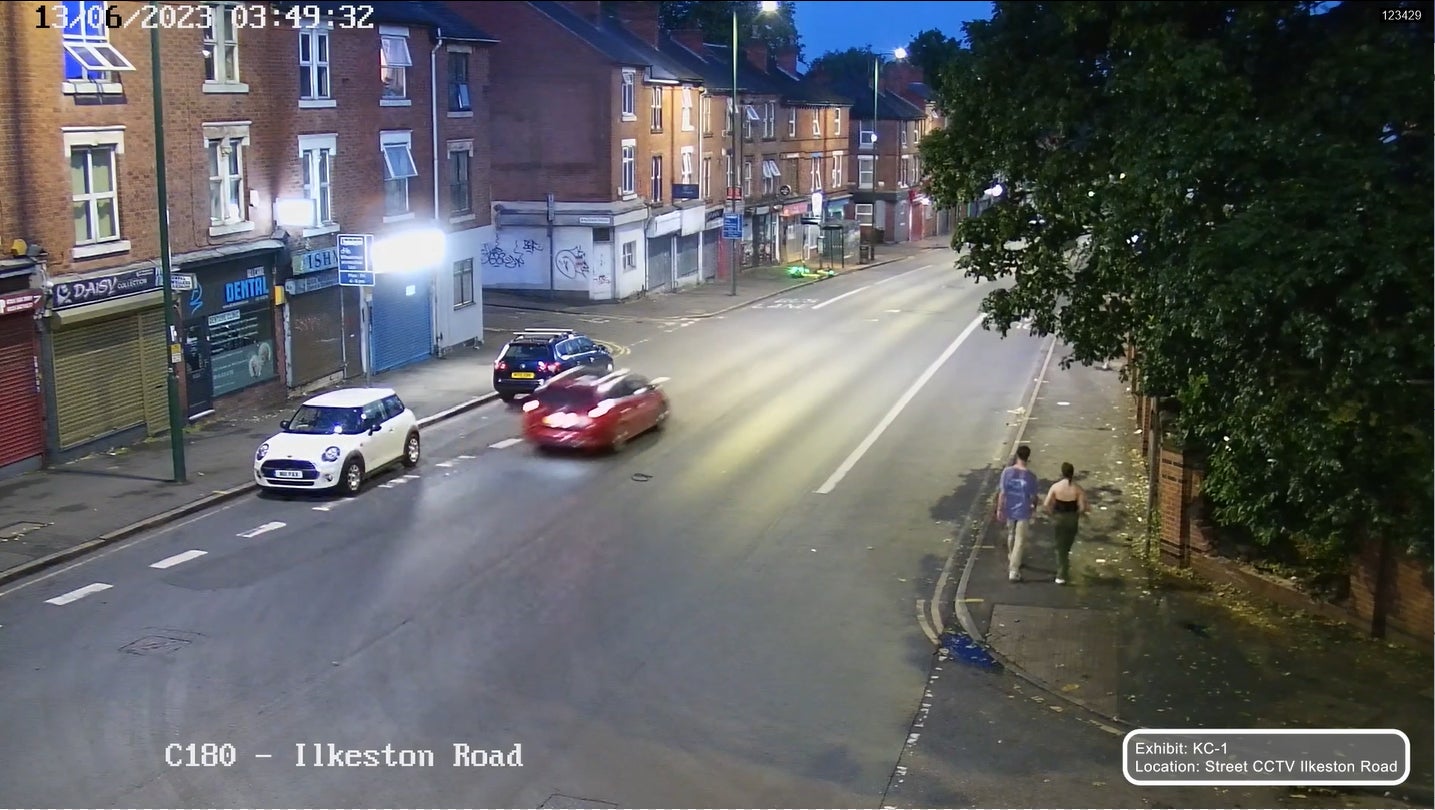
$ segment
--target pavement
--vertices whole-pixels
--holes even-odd
[[[1038,519],[1028,546],[1023,583],[1008,582],[1001,529],[990,518],[989,505],[968,516],[967,535],[979,541],[966,554],[946,639],[987,645],[1001,674],[967,663],[982,657],[955,655],[938,665],[946,679],[931,686],[923,738],[900,767],[904,779],[894,806],[951,806],[953,775],[971,771],[968,729],[989,711],[976,708],[967,680],[1001,691],[1035,718],[1045,714],[1053,727],[1044,737],[1025,728],[1011,728],[1006,744],[1046,748],[1058,728],[1102,731],[1085,756],[1105,766],[1110,793],[1104,806],[1270,806],[1260,793],[1240,788],[1135,788],[1122,782],[1119,736],[1133,728],[1400,728],[1412,740],[1411,777],[1400,787],[1333,789],[1285,788],[1274,799],[1282,806],[1432,806],[1432,661],[1407,647],[1375,641],[1347,626],[1261,602],[1151,563],[1146,545],[1147,481],[1128,390],[1114,367],[1059,369],[1059,346],[1031,407],[1020,440],[1032,448],[1031,466],[1048,488],[1064,460],[1073,463],[1093,505],[1073,552],[1071,584],[1055,585],[1056,562],[1050,519]],[[1055,802],[1074,786],[1072,762],[1036,755],[1030,768],[1014,776],[1052,788]],[[996,459],[987,480],[1006,462]]]

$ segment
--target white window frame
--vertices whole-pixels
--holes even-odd
[[[211,205],[209,234],[214,237],[255,230],[256,225],[249,216],[249,208],[246,152],[250,144],[250,121],[239,122],[207,123],[202,125],[207,165],[210,165],[210,150],[221,150],[215,157],[220,173],[207,175]],[[213,205],[217,185],[220,199],[226,201],[233,197],[239,210],[235,213],[226,212],[216,217]],[[229,173],[225,156],[238,152],[238,174]]]
[[[400,131],[384,131],[380,133],[380,157],[383,162],[384,198],[385,202],[383,223],[390,223],[411,220],[417,215],[412,208],[412,197],[411,180],[419,176],[417,164],[412,153],[412,133],[409,129]],[[387,183],[403,183],[404,212],[389,214],[387,205],[388,197]],[[394,161],[403,157],[392,154],[389,150],[402,147],[409,163],[412,167],[413,174],[402,174],[409,168],[403,165],[396,165]]]
[[[681,127],[683,131],[694,131],[695,127],[693,117],[693,101],[692,88],[688,86],[683,86],[681,94]]]
[[[899,161],[898,184],[898,188],[906,188],[910,186],[909,178],[911,162],[910,155],[901,155]]]
[[[742,194],[744,198],[752,197],[752,183],[753,179],[752,162],[749,160],[743,162],[743,171]]]
[[[475,271],[473,257],[456,260],[453,264],[453,278],[454,282],[453,301],[453,308],[456,310],[472,306],[476,303],[477,296],[476,289],[477,277]]]
[[[842,108],[833,108],[833,122],[832,137],[842,137]]]
[[[711,108],[712,96],[704,94],[701,101],[700,120],[701,134],[705,136],[712,134],[712,121]]]
[[[858,187],[861,189],[874,189],[876,181],[875,173],[876,167],[876,156],[870,155],[860,155],[857,157],[858,165]]]
[[[99,0],[64,0],[59,6],[66,16],[66,23],[61,32],[61,43],[66,56],[74,61],[79,68],[78,76],[68,76],[68,65],[62,65],[66,72],[62,86],[64,94],[123,94],[123,88],[114,73],[136,70],[132,63],[110,43],[109,28],[104,21],[105,8],[108,4]],[[90,6],[96,8],[94,13],[89,11]],[[77,19],[81,22],[70,22]]]
[[[778,170],[775,162],[769,159],[763,159],[762,164],[763,186],[763,195],[770,196],[776,193],[777,180],[780,176],[780,170]]]
[[[776,101],[767,101],[764,106],[763,125],[763,139],[774,139],[776,130],[776,121],[778,106]]]
[[[624,272],[636,270],[638,266],[636,254],[637,252],[637,244],[636,240],[630,240],[622,243],[620,248],[621,266]]]
[[[659,203],[664,199],[663,186],[665,178],[665,169],[663,155],[657,154],[650,157],[650,202]]]
[[[712,155],[709,152],[702,155],[702,161],[700,179],[700,197],[705,200],[709,198],[712,190],[711,183]]]
[[[860,225],[864,225],[875,226],[875,205],[872,203],[855,203],[854,220]]]
[[[731,96],[725,97],[726,108],[726,112],[724,116],[724,127],[722,133],[724,137],[730,136],[733,130],[735,114],[735,106],[734,99]]]
[[[402,107],[412,106],[413,102],[408,93],[408,78],[407,71],[414,66],[409,40],[410,34],[408,27],[396,26],[380,26],[380,45],[379,62],[382,89],[379,106]],[[392,94],[390,87],[397,85],[398,94]]]
[[[859,148],[871,150],[875,148],[876,138],[877,134],[875,126],[877,122],[866,120],[862,120],[859,124],[859,138],[858,140]]]
[[[312,181],[303,187],[304,198],[313,202],[315,217],[315,226],[301,229],[301,237],[310,237],[338,232],[340,228],[334,204],[333,187],[334,158],[337,154],[337,134],[312,134],[298,136],[301,167],[301,181],[306,167]],[[321,161],[325,164],[327,182],[321,181]],[[326,197],[329,216],[326,222],[324,215]]]
[[[845,152],[840,151],[832,152],[831,185],[832,190],[839,190],[843,188],[843,165],[845,162]]]
[[[620,196],[634,196],[636,192],[636,166],[637,144],[636,139],[623,139],[620,145],[620,163],[619,192]]]
[[[683,185],[691,185],[695,169],[694,164],[694,158],[695,148],[690,146],[681,147],[680,154],[680,175]]]
[[[798,110],[795,108],[789,108],[788,127],[788,138],[796,138],[797,134],[797,128]]]
[[[908,148],[908,127],[905,121],[898,125],[899,137],[899,149],[904,149]]]
[[[237,30],[233,20],[239,8],[237,3],[212,3],[212,14],[209,18],[214,22],[214,27],[203,30],[203,50],[207,72],[213,72],[214,79],[206,78],[201,89],[207,93],[249,93],[249,86],[240,80],[242,73]],[[233,50],[233,76],[223,53]]]
[[[822,135],[821,121],[822,115],[822,110],[820,108],[812,110],[812,137],[821,137]]]
[[[337,107],[337,103],[332,94],[332,23],[323,22],[317,25],[309,25],[299,29],[298,68],[303,82],[299,103],[300,109],[329,108]],[[307,40],[309,50],[309,60],[303,59],[303,50]],[[321,42],[323,46],[323,58],[319,59]]]
[[[650,89],[650,131],[656,133],[664,131],[664,106],[663,95],[664,87],[660,85],[652,85]]]
[[[472,74],[474,60],[472,47],[465,45],[451,45],[446,49],[447,61],[445,68],[446,81],[445,86],[448,93],[457,88],[458,102],[465,106],[461,109],[453,109],[453,99],[449,98],[447,114],[447,118],[472,118],[474,114],[474,104]],[[455,55],[462,55],[461,60],[465,67],[464,82],[460,83],[455,81],[453,67]]]
[[[636,121],[636,71],[631,69],[623,69],[621,73],[620,96],[620,118],[624,121]]]
[[[446,167],[447,171],[450,209],[449,214],[449,222],[454,223],[473,221],[477,216],[474,200],[473,173],[474,141],[470,139],[449,141],[446,146],[447,163]],[[460,209],[453,206],[454,177],[453,172],[455,154],[467,154],[468,175],[466,182],[468,191],[466,208]]]
[[[86,203],[92,223],[98,219],[97,204],[99,200],[108,197],[113,199],[115,233],[113,237],[76,244],[71,251],[72,258],[77,260],[128,252],[131,248],[130,240],[122,238],[119,199],[119,156],[124,154],[125,148],[124,127],[63,127],[62,132],[66,160],[68,164],[75,149],[108,149],[111,156],[112,191],[98,194],[91,192],[72,196],[72,203]]]
[[[724,171],[725,185],[723,191],[723,198],[726,199],[728,190],[737,185],[737,178],[734,167],[734,156],[724,149]]]
[[[744,106],[743,124],[742,128],[743,134],[743,140],[748,141],[752,140],[754,136],[754,123],[761,120],[760,115],[757,110],[753,105],[749,104]]]
[[[823,190],[823,157],[810,157],[810,191],[814,192]]]

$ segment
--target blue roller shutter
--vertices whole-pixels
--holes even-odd
[[[433,347],[431,301],[431,273],[409,273],[378,274],[373,292],[371,315],[371,355],[374,372],[382,372],[426,359],[431,355]]]

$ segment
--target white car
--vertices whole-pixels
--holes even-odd
[[[347,495],[357,495],[367,477],[397,462],[411,468],[419,464],[421,447],[417,416],[407,408],[391,388],[353,388],[328,392],[305,401],[291,418],[281,423],[282,431],[261,444],[254,455],[254,481],[261,487],[278,490],[337,490]]]

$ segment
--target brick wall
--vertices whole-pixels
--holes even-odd
[[[485,226],[492,222],[491,169],[492,135],[489,104],[491,89],[489,85],[491,46],[479,44],[451,44],[441,51],[436,66],[437,72],[439,115],[440,167],[438,179],[440,186],[441,221],[448,224],[450,230]],[[470,209],[474,219],[458,223],[448,223],[455,210],[448,186],[452,179],[446,162],[447,143],[453,141],[472,141],[473,151],[470,166]],[[448,93],[451,52],[467,59],[471,110],[466,111],[449,111]]]
[[[1423,565],[1398,549],[1384,548],[1380,542],[1372,542],[1354,558],[1350,586],[1350,606],[1353,613],[1377,635],[1405,636],[1429,647],[1435,639],[1435,628],[1432,623],[1435,613],[1430,574]]]
[[[1160,527],[1160,554],[1163,562],[1181,567],[1187,566],[1190,551],[1188,543],[1188,512],[1190,485],[1190,476],[1182,454],[1162,449],[1159,456],[1158,481],[1158,496]]]

